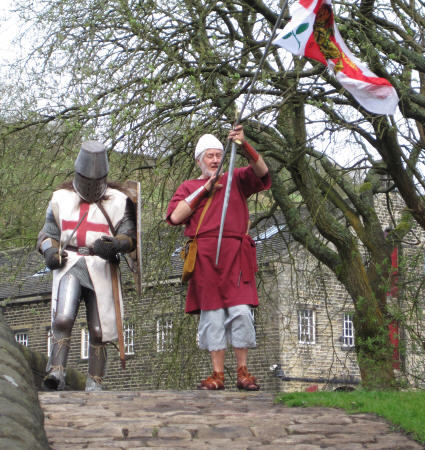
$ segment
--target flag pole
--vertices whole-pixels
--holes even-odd
[[[235,128],[240,122],[244,111],[254,86],[262,69],[264,63],[277,30],[283,17],[284,12],[287,8],[288,0],[285,0],[275,24],[260,61],[257,69],[252,80],[248,81],[246,85],[242,89],[243,92],[249,85],[248,91],[233,127]],[[226,217],[233,175],[233,168],[236,151],[236,144],[232,142],[229,169],[229,173],[223,205],[220,226],[215,264],[218,265],[219,258],[224,226]],[[227,141],[223,157],[217,170],[213,185],[217,182],[220,173],[227,153],[229,148],[229,141]]]

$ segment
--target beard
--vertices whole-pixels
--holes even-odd
[[[205,178],[209,178],[213,176],[216,172],[218,168],[218,166],[215,168],[211,168],[211,169],[201,160],[199,160],[199,164],[202,174],[203,177]]]

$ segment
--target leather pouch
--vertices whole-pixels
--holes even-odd
[[[182,283],[185,283],[192,277],[195,267],[197,251],[197,241],[196,237],[193,239],[188,240],[182,250],[180,255],[184,261],[182,276]]]

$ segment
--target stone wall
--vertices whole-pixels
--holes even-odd
[[[0,310],[0,412],[0,448],[4,449],[25,450],[29,449],[40,450],[49,448],[44,430],[44,416],[39,404],[30,368],[23,354],[15,341],[12,333],[6,324]]]
[[[332,389],[342,385],[353,385],[361,381],[354,348],[342,345],[344,314],[353,312],[353,301],[342,285],[328,268],[320,264],[303,248],[293,245],[289,254],[275,263],[275,268],[278,298],[277,302],[280,327],[281,368],[287,380],[282,384],[282,391],[303,390],[307,388]],[[387,299],[395,317],[403,317],[403,322],[400,327],[400,347],[402,351],[402,369],[409,383],[414,386],[424,386],[424,352],[425,298],[423,290],[424,267],[423,244],[425,240],[424,231],[416,223],[412,231],[406,236],[400,249],[399,296]],[[400,197],[393,193],[387,198],[383,195],[376,197],[377,213],[384,229],[393,226],[392,218],[398,224],[404,205]],[[300,310],[311,310],[314,318],[315,339],[313,343],[300,343],[298,314]],[[388,205],[392,206],[392,215],[388,211]],[[314,382],[321,379],[329,380],[324,382]]]
[[[194,389],[200,380],[211,373],[211,366],[208,352],[197,349],[197,333],[198,315],[186,315],[184,311],[186,288],[177,280],[172,282],[145,288],[142,298],[137,298],[131,284],[125,291],[125,324],[132,324],[134,328],[134,354],[126,356],[126,369],[122,371],[117,349],[112,345],[108,345],[108,359],[107,374],[104,385],[106,389],[134,390],[145,389]],[[265,268],[259,278],[259,292],[262,297],[261,306],[254,312],[258,347],[249,352],[249,370],[256,375],[263,389],[275,392],[280,390],[280,381],[270,370],[270,366],[279,362],[279,330],[275,308],[276,291],[270,288],[273,272]],[[4,309],[5,318],[14,333],[26,333],[28,337],[28,347],[47,356],[48,334],[50,327],[50,299],[37,297],[24,300],[11,300],[6,303]],[[82,329],[86,328],[85,309],[84,302],[81,302],[78,315],[73,329],[68,362],[68,366],[86,374],[88,360],[81,357],[81,341]],[[226,360],[226,389],[235,390],[236,378],[236,363],[231,350]],[[165,337],[163,348],[158,340],[158,324],[165,319],[172,321],[171,338]]]
[[[328,270],[320,266],[309,256],[301,253],[295,259],[296,265],[288,263],[280,264],[278,268],[279,304],[280,325],[281,365],[285,376],[295,381],[285,381],[283,391],[290,391],[308,388],[311,385],[319,385],[321,389],[327,389],[332,390],[341,385],[349,385],[360,382],[359,373],[354,347],[344,346],[341,338],[343,334],[344,313],[353,313],[352,301],[343,287]],[[300,311],[311,311],[312,329],[312,337],[310,342],[299,334],[299,317]]]
[[[256,276],[261,306],[254,311],[258,347],[249,352],[249,370],[256,375],[263,389],[270,391],[287,391],[309,388],[318,384],[314,380],[329,380],[319,383],[320,389],[332,389],[349,381],[359,382],[359,373],[354,349],[343,345],[342,339],[344,315],[353,311],[352,300],[333,274],[303,249],[289,240],[286,246],[271,240],[260,243],[261,254],[268,256],[259,262],[260,270]],[[128,355],[126,371],[121,369],[117,350],[111,345],[108,349],[108,371],[105,383],[106,389],[194,389],[201,378],[210,375],[211,367],[208,353],[198,349],[196,340],[198,316],[184,314],[186,287],[181,285],[178,279],[162,280],[145,287],[141,299],[135,295],[133,282],[124,278],[125,322],[134,326],[134,354]],[[4,311],[6,320],[15,332],[27,331],[30,348],[47,355],[47,334],[50,327],[50,301],[48,295],[14,300],[6,303]],[[84,302],[82,304],[74,327],[68,366],[76,368],[84,374],[87,370],[87,359],[81,358],[81,334],[86,325]],[[420,285],[423,275],[422,242],[424,242],[423,230],[416,226],[405,240],[404,254],[419,259],[417,272],[419,277],[408,284],[411,289],[410,296]],[[300,310],[311,310],[314,317],[315,343],[299,343],[298,314]],[[406,361],[406,369],[411,372],[414,382],[414,373],[423,372],[424,350],[405,341],[409,351]],[[235,389],[235,361],[231,350],[226,360],[226,389]],[[380,196],[377,210],[384,229],[392,224],[391,217],[388,213],[386,197]],[[390,202],[393,206],[395,220],[399,218],[403,205],[397,196],[391,195]],[[424,295],[418,310],[425,318]],[[171,332],[160,327],[172,324]],[[404,302],[403,308],[410,308],[412,303]],[[283,372],[276,370],[279,365]]]

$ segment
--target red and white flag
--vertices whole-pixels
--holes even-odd
[[[291,8],[291,20],[284,29],[280,31],[273,43],[286,49],[296,55],[302,55],[320,62],[332,69],[336,78],[345,89],[350,92],[360,105],[369,111],[376,114],[394,114],[399,100],[395,89],[386,79],[378,77],[372,72],[359,60],[352,54],[345,44],[335,24],[331,0],[301,0]]]

